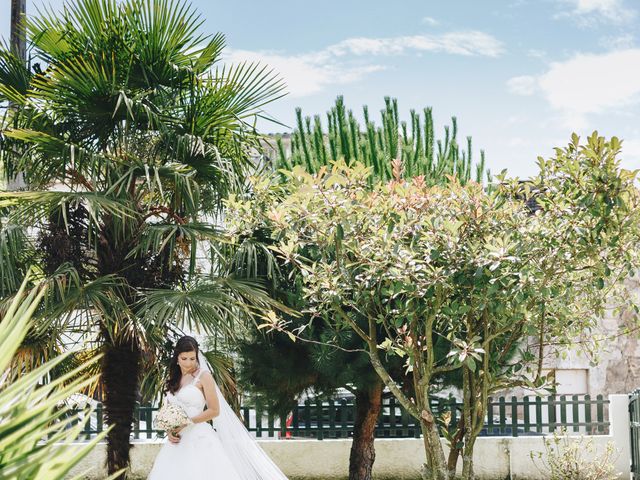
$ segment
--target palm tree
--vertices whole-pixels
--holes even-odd
[[[0,207],[7,219],[0,230],[0,278],[7,293],[26,266],[34,264],[53,285],[40,318],[51,329],[81,333],[90,353],[103,353],[100,369],[106,420],[112,427],[108,435],[107,467],[111,473],[128,466],[133,409],[139,397],[143,372],[158,377],[157,361],[166,349],[167,337],[184,328],[201,329],[206,333],[232,335],[238,332],[237,317],[248,318],[275,305],[260,285],[249,280],[208,274],[198,271],[198,248],[223,237],[217,226],[223,197],[242,187],[260,139],[252,123],[265,104],[281,96],[284,85],[270,69],[257,65],[217,66],[225,43],[221,33],[208,38],[198,33],[202,20],[190,6],[179,0],[83,0],[66,6],[61,14],[41,17],[26,24],[35,57],[47,68],[32,73],[27,91],[3,86],[0,93],[21,107],[4,121],[0,149],[5,172],[23,172],[28,190],[0,193]],[[158,385],[146,378],[142,386]]]

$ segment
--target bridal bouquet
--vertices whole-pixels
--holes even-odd
[[[162,406],[157,413],[154,420],[154,426],[158,429],[168,431],[172,431],[184,425],[191,424],[193,423],[182,408],[178,405],[166,402]]]

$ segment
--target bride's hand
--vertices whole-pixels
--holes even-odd
[[[178,434],[188,425],[186,424],[179,427],[168,432],[168,437],[170,442],[173,443],[179,443],[180,439],[180,435]]]
[[[188,424],[185,424],[173,430],[173,434],[177,436],[184,428],[188,426]]]
[[[172,443],[176,444],[180,442],[180,437],[176,431],[175,430],[173,431],[169,431],[167,432],[169,441]]]

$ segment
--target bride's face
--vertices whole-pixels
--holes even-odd
[[[178,355],[177,361],[180,368],[183,374],[192,372],[196,370],[198,366],[197,358],[197,354],[194,350],[189,352],[183,352]]]

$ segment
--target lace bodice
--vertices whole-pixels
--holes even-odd
[[[205,398],[201,390],[196,386],[202,372],[201,369],[192,382],[187,384],[182,387],[174,394],[169,393],[167,397],[170,402],[179,404],[185,411],[189,417],[194,417],[202,412],[206,404]]]

